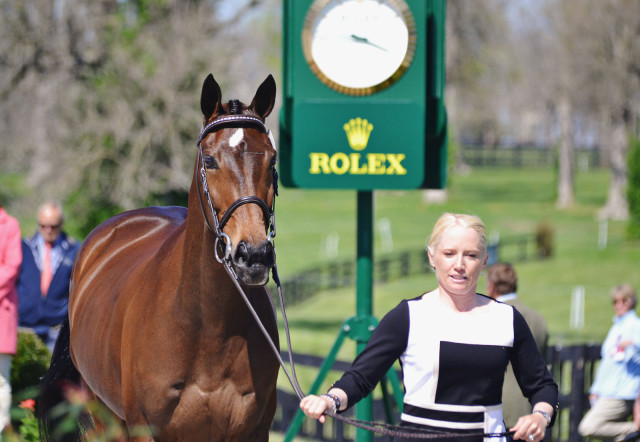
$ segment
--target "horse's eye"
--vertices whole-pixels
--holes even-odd
[[[210,169],[218,169],[218,165],[215,159],[208,155],[205,155],[203,159],[205,167],[205,168]]]
[[[275,167],[277,161],[277,157],[275,156],[273,156],[270,161],[269,167],[271,168]]]

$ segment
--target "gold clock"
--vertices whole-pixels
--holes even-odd
[[[302,36],[304,56],[314,74],[327,86],[341,93],[349,95],[369,95],[387,88],[398,80],[410,66],[415,52],[417,38],[415,20],[405,0],[314,0],[306,16]]]

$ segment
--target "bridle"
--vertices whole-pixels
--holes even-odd
[[[276,145],[272,134],[266,127],[260,118],[244,115],[229,115],[217,119],[209,123],[202,128],[197,142],[199,175],[196,179],[199,203],[207,226],[215,236],[214,251],[216,260],[223,265],[242,297],[250,312],[254,318],[293,388],[301,400],[304,396],[296,376],[288,322],[286,315],[280,280],[277,271],[275,245],[276,230],[275,225],[275,198],[278,194],[278,177],[276,169],[273,165],[272,185],[274,189],[274,194],[272,206],[268,206],[266,202],[257,196],[245,196],[238,199],[229,206],[220,220],[212,202],[207,181],[201,142],[209,133],[223,128],[238,127],[254,127],[265,131],[275,152]],[[277,287],[287,342],[291,372],[289,373],[275,343],[264,326],[262,322],[239,282],[237,275],[231,264],[231,252],[232,248],[229,236],[222,231],[235,210],[246,204],[256,204],[261,208],[265,220],[268,224],[268,240],[272,243],[273,259],[272,276]],[[208,206],[212,224],[209,220],[203,200],[203,194]],[[224,253],[220,257],[219,252],[223,244]],[[275,307],[270,296],[270,301],[275,314]]]
[[[275,207],[275,198],[278,194],[277,183],[278,176],[274,166],[273,171],[274,202],[270,208],[265,201],[256,196],[244,196],[231,203],[219,221],[217,211],[213,206],[208,186],[201,142],[209,134],[222,128],[239,127],[254,127],[263,130],[268,136],[275,151],[275,143],[271,134],[260,118],[243,115],[229,115],[217,119],[209,123],[202,128],[197,142],[198,150],[198,164],[201,180],[197,180],[199,201],[206,224],[216,238],[214,247],[216,260],[221,263],[231,260],[232,243],[229,237],[223,230],[225,226],[235,211],[240,207],[246,204],[257,204],[261,209],[267,226],[268,238],[272,245],[276,234],[274,205]],[[203,199],[203,193],[213,222],[210,222],[205,209]],[[223,256],[219,256],[220,246],[222,246]]]

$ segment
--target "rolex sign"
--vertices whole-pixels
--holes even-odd
[[[390,189],[443,188],[446,181],[446,114],[443,103],[444,89],[444,0],[388,0],[372,1],[284,0],[284,29],[283,103],[280,115],[279,148],[280,176],[284,185],[294,187],[369,190]]]
[[[363,175],[406,175],[407,171],[401,163],[406,159],[406,154],[400,153],[368,153],[362,152],[367,146],[370,135],[374,127],[368,120],[356,117],[343,125],[349,145],[354,152],[336,152],[330,156],[325,152],[313,152],[309,153],[310,163],[309,174],[329,174],[342,175],[346,174]]]

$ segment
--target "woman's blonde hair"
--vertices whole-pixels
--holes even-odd
[[[444,231],[451,227],[458,226],[471,228],[477,232],[480,239],[481,254],[486,255],[487,249],[487,236],[484,224],[480,218],[474,215],[464,214],[458,214],[445,212],[436,222],[429,237],[428,244],[428,249],[431,254],[438,244]]]

